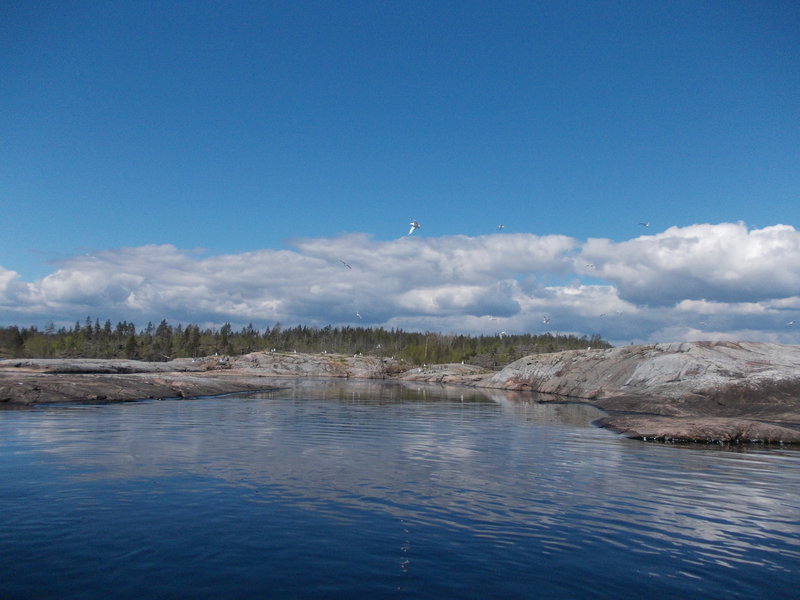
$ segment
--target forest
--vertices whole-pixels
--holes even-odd
[[[299,326],[285,328],[279,323],[260,331],[251,324],[237,331],[228,322],[219,328],[201,328],[195,324],[173,326],[164,319],[157,326],[151,322],[139,330],[133,323],[122,321],[113,326],[109,319],[102,323],[87,317],[83,323],[77,320],[74,326],[57,328],[51,324],[44,328],[9,326],[0,328],[0,358],[122,358],[149,361],[166,361],[176,358],[189,358],[213,355],[239,355],[257,351],[273,351],[315,353],[365,354],[394,357],[414,365],[460,362],[491,368],[498,368],[529,354],[584,348],[607,348],[612,346],[596,335],[590,337],[552,334],[504,334],[476,336],[427,332],[423,333],[371,327],[318,327]]]

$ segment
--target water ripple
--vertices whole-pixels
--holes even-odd
[[[37,585],[48,585],[44,597],[101,597],[112,585],[121,597],[182,597],[189,588],[193,597],[287,597],[300,598],[408,595],[426,598],[620,597],[635,589],[658,595],[750,597],[792,594],[800,562],[800,452],[787,450],[688,448],[631,441],[589,425],[598,413],[586,405],[541,404],[533,397],[498,397],[477,391],[378,383],[301,381],[279,392],[187,401],[168,401],[84,407],[60,407],[0,413],[0,553],[15,557],[15,567],[0,566],[0,596],[23,596]],[[55,574],[44,584],[34,575],[44,569]],[[61,582],[72,581],[87,594],[73,593]]]

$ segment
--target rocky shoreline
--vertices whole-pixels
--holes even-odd
[[[155,363],[127,360],[60,359],[22,359],[0,360],[0,407],[23,407],[46,403],[131,401],[149,398],[192,397],[276,388],[274,378],[329,377],[372,379],[392,378],[407,382],[466,386],[514,392],[537,392],[539,401],[577,401],[590,403],[608,413],[597,424],[636,439],[712,443],[800,443],[800,346],[739,342],[694,342],[573,351],[527,356],[494,373],[469,365],[434,365],[408,369],[393,359],[370,356],[258,352],[238,357],[212,357]]]

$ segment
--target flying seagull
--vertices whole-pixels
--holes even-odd
[[[543,318],[543,323],[545,324],[549,324],[550,320],[550,318],[549,317],[545,315]]]
[[[639,226],[640,225],[647,228],[648,227],[650,226],[650,222],[639,222]]]
[[[338,259],[346,268],[351,269],[352,269],[351,265],[344,261],[345,260],[339,259]]]
[[[501,231],[505,228],[504,224],[499,224],[497,227],[498,230]]]
[[[415,220],[410,221],[410,228],[408,234],[409,235],[413,234],[415,230],[420,228],[421,227],[419,223]]]

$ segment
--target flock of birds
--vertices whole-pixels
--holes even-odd
[[[412,219],[409,224],[410,226],[407,236],[411,236],[416,231],[421,228],[421,224],[416,219]],[[338,261],[348,269],[352,269],[352,266],[344,260],[340,258]],[[542,321],[545,325],[550,324],[550,316],[544,315]],[[650,228],[650,221],[637,223],[645,228]],[[592,263],[586,263],[585,268],[590,269],[594,269],[597,267]],[[498,231],[503,231],[505,227],[504,223],[497,225]],[[787,323],[787,326],[794,326],[796,321],[792,320]],[[359,319],[363,319],[361,315],[358,311],[354,315]],[[498,335],[502,336],[506,335],[505,330]],[[496,317],[490,317],[490,320],[496,320]],[[605,316],[605,312],[599,316]],[[617,311],[618,315],[622,311]]]
[[[410,227],[407,235],[410,236],[417,230],[421,228],[421,224],[416,219],[412,219],[409,223]],[[337,260],[346,268],[352,270],[352,265],[340,258]],[[550,324],[550,319],[546,314],[543,318],[543,324]],[[501,223],[497,227],[498,231],[504,230],[505,225]],[[355,315],[358,319],[364,319],[360,313],[356,310]],[[500,338],[508,334],[505,331],[499,332]],[[647,223],[641,223],[639,224],[649,228],[649,222]],[[586,264],[587,268],[594,268],[594,264]],[[490,320],[497,320],[497,317],[490,317]]]
[[[410,228],[407,235],[412,235],[415,231],[421,227],[420,223],[416,219],[412,219],[409,224]],[[650,227],[650,222],[639,222],[639,226],[640,225],[646,228]],[[505,228],[505,224],[499,224],[497,227],[498,230],[501,231]]]
[[[421,227],[420,223],[415,219],[411,219],[413,220],[409,223],[410,227],[407,235],[412,235],[415,231]],[[498,230],[501,231],[505,228],[505,224],[499,224],[497,227]],[[649,223],[646,225],[649,226]]]

